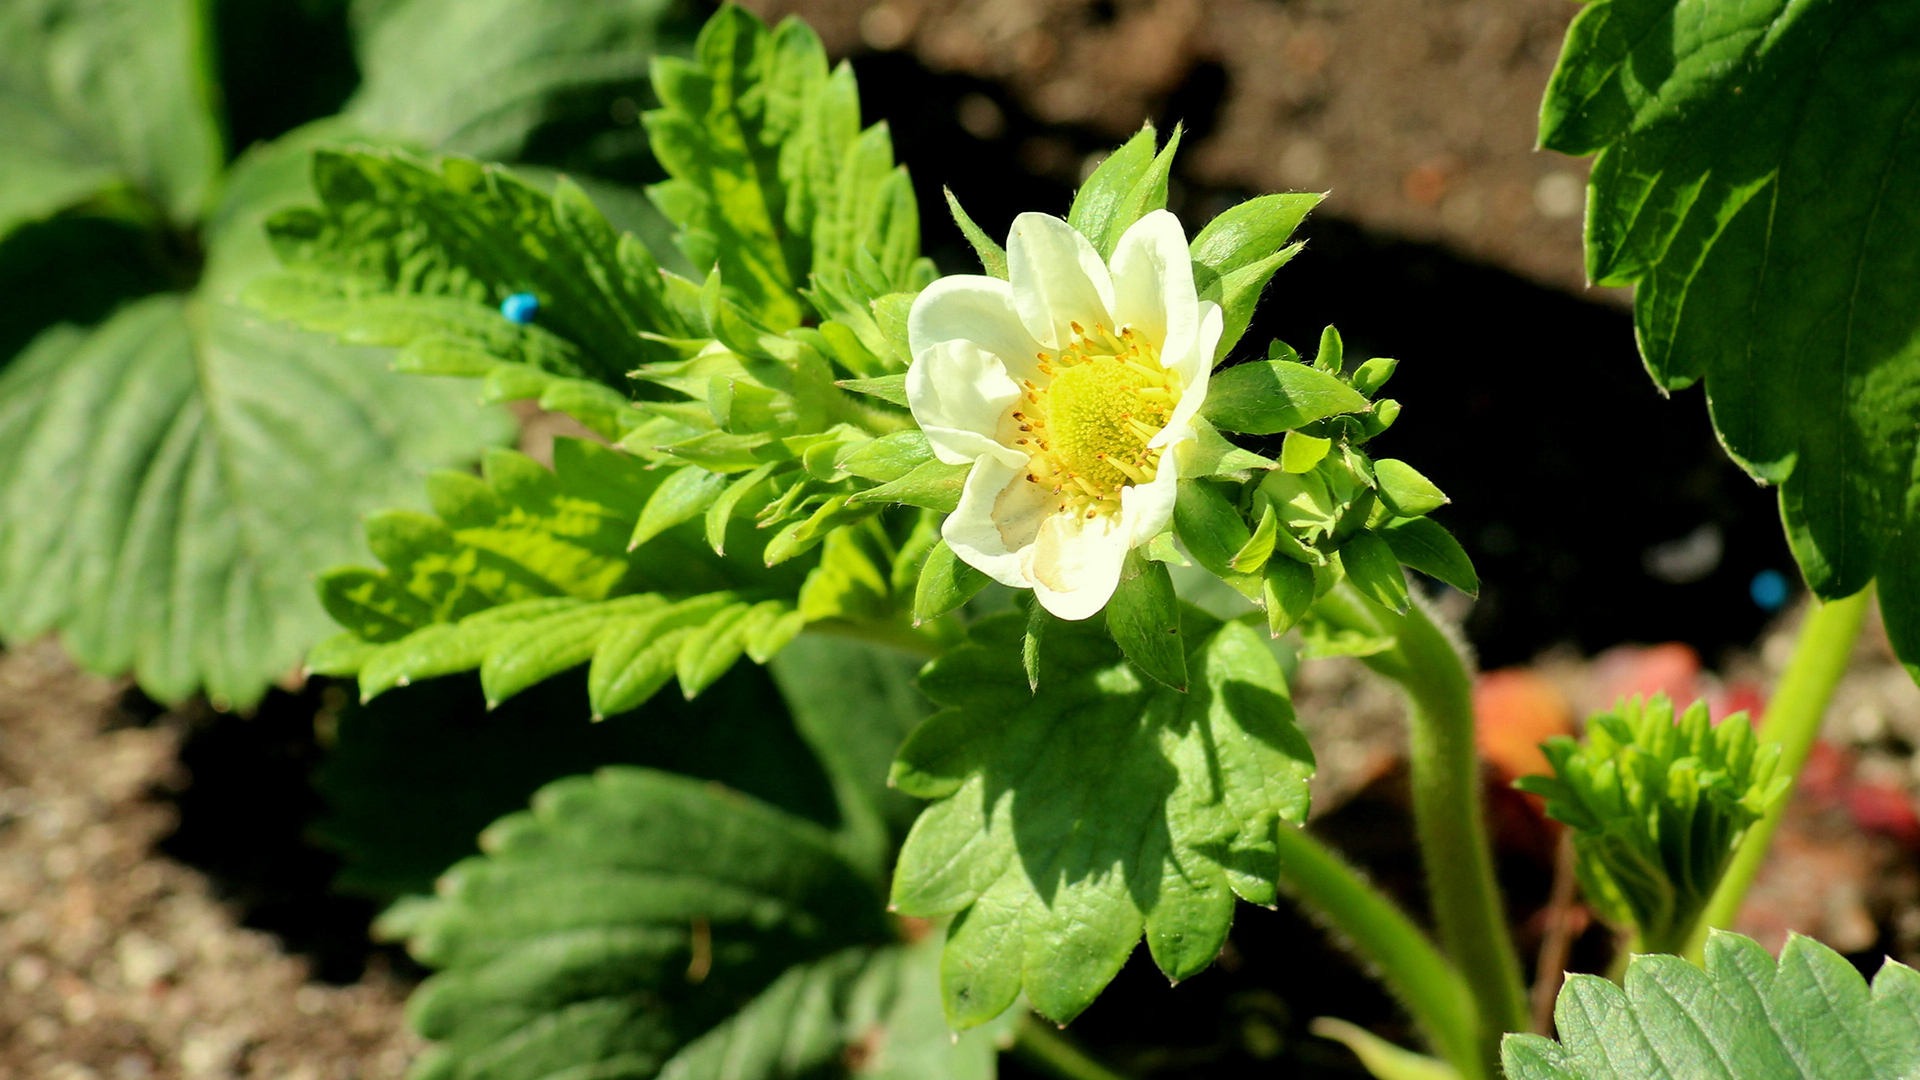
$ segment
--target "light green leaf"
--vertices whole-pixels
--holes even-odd
[[[1293,429],[1323,418],[1340,414],[1366,412],[1373,406],[1352,387],[1335,376],[1296,362],[1269,360],[1240,364],[1213,375],[1200,414],[1220,429],[1251,434],[1268,434]]]
[[[1400,517],[1415,518],[1427,514],[1451,502],[1441,490],[1423,475],[1406,463],[1397,459],[1381,459],[1373,463],[1379,495],[1389,510]]]
[[[1572,974],[1561,989],[1555,1013],[1560,1042],[1531,1035],[1507,1035],[1501,1051],[1505,1074],[1513,1080],[1743,1080],[1764,1077],[1818,1077],[1822,1080],[1902,1080],[1920,1073],[1920,973],[1888,958],[1870,985],[1841,955],[1809,938],[1791,934],[1777,961],[1751,939],[1716,930],[1706,944],[1705,971],[1673,955],[1643,955],[1632,958],[1622,987],[1591,975]]]
[[[356,343],[394,347],[409,353],[450,347],[567,376],[587,376],[624,391],[628,372],[645,361],[673,359],[672,350],[642,334],[681,338],[691,330],[665,298],[657,264],[639,240],[617,233],[580,189],[562,180],[549,196],[500,168],[454,157],[432,166],[396,152],[322,150],[314,153],[311,176],[322,205],[283,211],[268,223],[276,249],[290,270],[250,286],[246,300],[269,313]],[[541,304],[534,326],[517,326],[499,313],[501,300],[525,291]]]
[[[565,438],[555,441],[553,472],[517,453],[497,450],[484,461],[483,477],[440,472],[428,484],[436,514],[384,513],[368,520],[369,542],[386,569],[341,568],[322,575],[319,591],[329,613],[359,637],[381,647],[332,669],[338,674],[358,673],[364,698],[415,681],[479,667],[490,703],[498,703],[562,671],[590,662],[589,689],[594,715],[611,715],[636,707],[678,674],[687,697],[695,695],[748,650],[764,660],[798,629],[781,623],[807,568],[767,571],[755,555],[765,537],[744,520],[729,525],[731,541],[746,558],[723,560],[710,553],[691,519],[665,529],[635,549],[628,544],[634,525],[676,474],[647,468],[645,462],[600,444]]]
[[[362,80],[345,113],[361,128],[444,151],[495,159],[518,157],[530,133],[550,121],[603,119],[615,95],[641,96],[667,3],[658,0],[358,0],[352,12]]]
[[[420,475],[431,467],[460,464],[511,430],[500,415],[479,410],[454,384],[418,384],[389,372],[382,356],[264,323],[229,305],[163,294],[128,307],[87,336],[65,327],[50,331],[0,378],[0,631],[16,642],[56,629],[77,661],[99,672],[131,671],[154,698],[174,702],[202,687],[218,703],[249,707],[329,629],[311,590],[312,575],[329,564],[363,555],[357,518],[374,509],[417,502]]]
[[[853,502],[866,504],[901,503],[949,514],[957,507],[971,464],[952,465],[936,460],[930,460],[919,465],[897,479],[863,491],[854,496]]]
[[[921,689],[947,709],[926,722],[903,747],[892,778],[905,792],[937,800],[913,827],[897,866],[892,899],[902,912],[926,916],[955,913],[942,968],[947,1013],[956,1026],[971,1026],[997,1016],[1023,991],[1042,1014],[1063,1023],[1088,1007],[1145,935],[1155,960],[1171,978],[1186,978],[1211,964],[1227,934],[1237,897],[1271,904],[1278,868],[1272,829],[1305,816],[1312,755],[1294,723],[1284,678],[1266,642],[1241,623],[1220,624],[1189,608],[1185,625],[1191,686],[1185,695],[1150,682],[1130,665],[1096,624],[1054,621],[1041,644],[1043,681],[1035,694],[1018,664],[1025,618],[1013,613],[973,624],[970,642],[941,656],[921,676]]]
[[[1542,107],[1541,142],[1564,153],[1599,154],[1592,171],[1586,235],[1589,276],[1606,285],[1635,284],[1635,327],[1647,369],[1661,386],[1674,390],[1702,379],[1722,444],[1756,479],[1778,484],[1787,537],[1811,590],[1826,600],[1852,595],[1876,577],[1891,642],[1910,665],[1920,658],[1920,509],[1912,466],[1920,433],[1920,155],[1912,89],[1920,84],[1920,7],[1903,3],[1790,3],[1786,0],[1608,0],[1588,5],[1575,20]]]
[[[13,0],[0,7],[0,131],[6,132],[6,150],[0,154],[0,234],[117,186],[132,188],[180,226],[195,222],[212,207],[226,152],[217,118],[209,5],[197,0]]]
[[[701,274],[716,268],[734,301],[777,333],[799,326],[810,309],[829,316],[836,305],[802,295],[813,287],[866,300],[914,284],[919,253],[917,206],[904,170],[894,165],[890,137],[884,124],[860,130],[858,94],[850,66],[831,71],[818,37],[792,17],[771,31],[744,8],[725,6],[703,27],[690,61],[664,56],[653,67],[653,86],[662,107],[643,116],[654,153],[672,178],[650,189],[655,202],[681,229],[679,245]]]

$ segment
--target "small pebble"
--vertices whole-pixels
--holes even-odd
[[[511,322],[520,325],[530,324],[534,321],[540,306],[537,297],[530,293],[523,292],[511,295],[501,302],[500,308],[502,315]]]

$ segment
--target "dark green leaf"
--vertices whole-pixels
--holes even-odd
[[[329,629],[310,587],[315,571],[363,553],[356,519],[372,509],[417,502],[419,470],[460,463],[509,431],[501,416],[480,411],[452,384],[418,386],[387,371],[383,356],[268,325],[226,305],[160,295],[127,308],[87,336],[65,327],[50,331],[0,378],[0,611],[0,629],[16,642],[56,629],[78,662],[102,673],[128,670],[157,699],[173,702],[201,687],[218,702],[248,707]]]
[[[1586,232],[1589,275],[1600,284],[1634,284],[1636,331],[1647,368],[1660,385],[1673,390],[1703,379],[1722,443],[1755,478],[1778,485],[1788,540],[1812,590],[1826,600],[1854,594],[1875,577],[1895,650],[1910,662],[1920,659],[1920,585],[1913,572],[1917,526],[1913,463],[1920,428],[1920,158],[1920,128],[1912,123],[1913,88],[1920,85],[1920,7],[1902,3],[1789,3],[1785,0],[1611,0],[1586,6],[1574,23],[1542,107],[1542,145],[1573,154],[1595,154]]]
[[[1115,593],[1105,609],[1108,631],[1131,663],[1159,682],[1183,693],[1187,689],[1186,643],[1181,634],[1181,611],[1168,569],[1163,563],[1150,561],[1137,549],[1129,552]]]
[[[1088,1006],[1145,935],[1156,962],[1173,979],[1193,976],[1217,956],[1231,923],[1236,898],[1272,903],[1278,867],[1272,829],[1305,816],[1312,756],[1294,723],[1284,678],[1266,642],[1241,623],[1220,624],[1188,610],[1190,690],[1183,695],[1141,677],[1097,624],[1054,621],[1041,644],[1044,679],[1037,694],[1030,690],[1018,664],[1025,617],[1011,613],[974,624],[969,644],[948,652],[922,673],[921,689],[946,708],[913,733],[894,768],[893,780],[907,792],[938,801],[921,815],[902,852],[893,885],[893,902],[909,915],[955,914],[942,971],[948,1014],[957,1026],[971,1026],[1001,1013],[1022,991],[1042,1014],[1064,1023]]]
[[[1250,596],[1258,594],[1258,580],[1235,569],[1234,561],[1251,541],[1253,533],[1218,483],[1196,479],[1183,479],[1179,482],[1174,517],[1174,530],[1183,544],[1199,564]]]
[[[1592,975],[1572,974],[1561,988],[1555,1013],[1560,1043],[1532,1035],[1507,1035],[1501,1051],[1505,1074],[1513,1080],[1742,1080],[1765,1077],[1818,1077],[1822,1080],[1903,1080],[1920,1072],[1920,973],[1888,958],[1871,985],[1842,956],[1809,938],[1791,934],[1777,961],[1751,939],[1717,930],[1706,944],[1705,971],[1673,955],[1641,955],[1631,959],[1622,987]]]
[[[473,674],[422,682],[340,710],[333,737],[315,780],[328,806],[315,831],[345,861],[335,887],[382,898],[431,893],[435,877],[461,858],[479,853],[475,840],[487,823],[525,806],[535,790],[548,782],[610,764],[647,765],[727,785],[829,828],[840,822],[831,779],[814,763],[766,673],[740,665],[691,705],[673,694],[654,697],[638,714],[592,724],[583,676],[553,679],[489,712]]]
[[[1331,415],[1365,412],[1372,407],[1366,398],[1335,376],[1298,363],[1272,360],[1243,363],[1214,374],[1200,414],[1222,430],[1256,434],[1269,434],[1296,428]]]
[[[1445,528],[1427,518],[1392,520],[1378,530],[1401,563],[1472,596],[1479,592],[1479,579],[1465,551]]]

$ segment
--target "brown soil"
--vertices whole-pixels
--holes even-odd
[[[837,56],[865,50],[906,50],[934,71],[961,72],[1002,85],[1021,109],[1049,124],[1092,129],[1118,140],[1149,118],[1190,120],[1204,127],[1181,168],[1200,184],[1254,191],[1327,190],[1324,211],[1385,233],[1442,243],[1473,257],[1567,290],[1585,290],[1579,234],[1586,162],[1534,149],[1540,98],[1576,5],[1559,0],[890,0],[871,5],[843,0],[750,0],[763,15],[799,14],[818,29]],[[1088,165],[1038,137],[1020,149],[1029,168],[1078,175]],[[962,100],[961,127],[986,136],[1002,122],[985,99]],[[1197,88],[1224,80],[1218,112]],[[1593,290],[1601,298],[1624,303],[1623,290]]]
[[[0,656],[0,979],[0,1080],[220,1080],[240,1076],[292,1080],[383,1080],[401,1077],[419,1045],[399,1021],[405,989],[376,973],[347,988],[310,983],[305,962],[286,956],[271,936],[241,928],[200,873],[155,854],[152,846],[174,828],[175,814],[163,795],[190,782],[176,762],[193,711],[174,712],[142,727],[118,706],[125,684],[77,674],[51,642]]]

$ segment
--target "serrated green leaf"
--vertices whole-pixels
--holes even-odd
[[[1852,595],[1875,577],[1894,650],[1911,663],[1920,656],[1920,582],[1914,575],[1916,405],[1920,378],[1920,131],[1911,123],[1912,95],[1888,90],[1920,85],[1920,9],[1901,3],[1863,4],[1611,0],[1590,5],[1575,19],[1542,107],[1542,145],[1574,154],[1595,154],[1586,229],[1588,273],[1598,283],[1635,286],[1636,335],[1648,370],[1662,387],[1674,390],[1703,379],[1721,444],[1757,479],[1778,485],[1788,541],[1811,589],[1825,600]]]
[[[1717,930],[1708,940],[1704,971],[1673,955],[1640,955],[1629,962],[1623,988],[1591,975],[1571,974],[1560,992],[1555,1013],[1560,1043],[1532,1035],[1507,1035],[1502,1050],[1503,1066],[1511,1080],[1694,1080],[1698,1078],[1819,1077],[1823,1080],[1895,1080],[1920,1073],[1920,974],[1888,958],[1871,985],[1841,955],[1809,938],[1791,934],[1777,962],[1751,939]]]
[[[1369,411],[1372,405],[1349,385],[1331,374],[1297,363],[1268,360],[1241,364],[1216,373],[1211,379],[1206,400],[1200,414],[1220,429],[1251,434],[1269,434],[1296,428],[1328,416]]]
[[[533,364],[566,375],[584,375],[622,391],[629,385],[626,373],[644,362],[671,360],[674,353],[654,339],[684,337],[688,328],[665,298],[658,267],[642,245],[620,236],[579,187],[562,179],[549,195],[502,168],[455,157],[431,165],[395,151],[322,149],[313,153],[312,178],[321,206],[290,209],[269,219],[269,232],[289,270],[250,287],[247,301],[270,314],[359,342],[417,351],[429,343],[452,344],[512,362]],[[500,302],[517,293],[532,293],[540,303],[535,327],[517,327],[498,312]]]
[[[1377,530],[1401,563],[1449,585],[1471,596],[1477,596],[1479,589],[1479,579],[1466,553],[1455,538],[1443,527],[1427,518],[1391,520]]]
[[[814,762],[765,672],[739,665],[692,704],[675,695],[654,696],[638,713],[610,723],[590,723],[585,681],[578,672],[551,680],[488,711],[475,674],[429,680],[342,709],[314,781],[326,800],[326,814],[316,822],[316,836],[344,859],[334,887],[357,894],[390,899],[407,893],[431,895],[435,878],[460,859],[480,853],[475,839],[491,821],[525,807],[535,790],[554,780],[609,764],[644,765],[722,784],[829,828],[837,822],[833,783]]]
[[[788,1039],[792,1024],[765,1024],[767,1008],[740,1004],[783,987],[781,976],[798,965],[818,964],[848,949],[887,949],[890,936],[871,887],[838,855],[826,830],[754,800],[699,781],[644,769],[616,767],[550,784],[535,797],[532,811],[508,816],[486,830],[482,857],[465,860],[447,874],[432,905],[409,913],[410,948],[423,962],[443,970],[424,983],[410,1004],[409,1021],[436,1045],[442,1067],[464,1070],[485,1062],[489,1076],[530,1080],[568,1069],[647,1078],[662,1073],[700,1077],[714,1040],[735,1040],[733,1053],[750,1062],[763,1041]],[[770,1080],[791,1074],[775,1070],[733,1074]]]
[[[1190,690],[1183,696],[1136,673],[1097,625],[1055,621],[1042,642],[1044,681],[1034,694],[1017,663],[1024,618],[1007,614],[974,624],[969,643],[944,654],[921,675],[921,689],[947,709],[922,725],[903,747],[892,778],[904,791],[937,800],[913,827],[896,870],[892,899],[903,913],[926,915],[957,913],[941,968],[949,1018],[963,1028],[996,1016],[1023,991],[1042,1014],[1064,1023],[1089,1005],[1145,935],[1157,964],[1174,979],[1196,974],[1217,955],[1231,922],[1236,897],[1271,903],[1278,866],[1271,835],[1278,821],[1304,818],[1312,755],[1294,724],[1284,678],[1267,644],[1241,623],[1220,624],[1188,610]]]
[[[904,171],[894,165],[889,132],[883,124],[860,130],[857,87],[847,65],[830,72],[819,38],[792,17],[771,30],[744,9],[727,5],[707,21],[690,60],[663,58],[653,66],[653,87],[662,107],[643,116],[654,152],[672,178],[649,189],[656,203],[681,229],[679,245],[701,274],[717,267],[730,294],[759,320],[781,333],[799,325],[809,310],[831,317],[830,304],[803,296],[809,288],[858,293],[862,300],[911,284],[919,254],[918,210]]]

